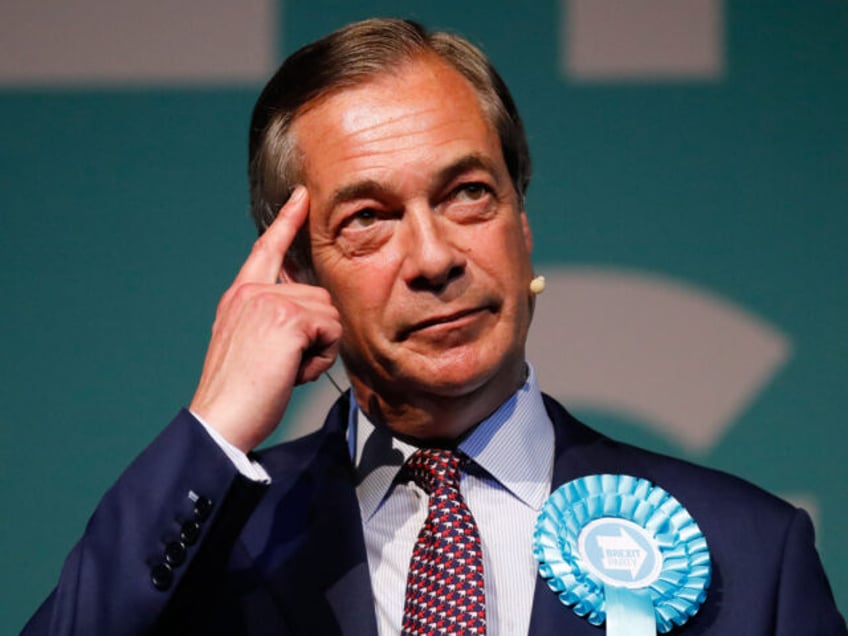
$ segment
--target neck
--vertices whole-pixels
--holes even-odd
[[[411,442],[432,446],[452,446],[492,413],[521,387],[526,378],[526,368],[523,361],[514,371],[498,374],[488,382],[470,391],[447,395],[425,391],[400,393],[376,390],[351,375],[351,384],[358,404],[372,422],[386,427],[395,435]]]

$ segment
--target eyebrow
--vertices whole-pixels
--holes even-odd
[[[462,174],[474,170],[481,170],[486,172],[495,177],[498,175],[497,164],[490,159],[482,155],[476,153],[472,153],[461,158],[440,170],[437,176],[438,182],[443,185],[451,181]]]
[[[437,174],[435,179],[439,189],[462,174],[474,170],[483,170],[494,177],[498,175],[497,164],[488,158],[476,153],[472,153],[462,157],[441,169]],[[372,179],[366,179],[340,187],[334,192],[330,201],[331,208],[341,204],[364,198],[385,198],[392,194],[390,189],[384,184]]]

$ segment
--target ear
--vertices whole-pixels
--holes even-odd
[[[296,233],[289,248],[284,257],[280,273],[280,280],[313,285],[317,284],[311,256],[310,234],[306,222]]]
[[[533,244],[533,239],[526,211],[520,211],[520,220],[522,233],[526,250],[528,254],[532,254]]]
[[[283,282],[290,282],[301,283],[301,267],[292,256],[291,252],[287,252],[284,258],[280,271],[280,280]]]
[[[292,282],[302,284],[316,285],[317,281],[311,263],[306,263],[300,262],[304,259],[296,257],[290,250],[286,255],[283,262],[280,273],[280,279],[284,282]]]

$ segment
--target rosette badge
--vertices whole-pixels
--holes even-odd
[[[560,487],[546,501],[538,518],[534,538],[534,552],[542,575],[561,601],[595,626],[606,622],[607,636],[645,636],[668,632],[694,616],[705,599],[711,576],[710,557],[705,537],[687,510],[669,493],[645,480],[625,475],[591,475],[574,480]]]

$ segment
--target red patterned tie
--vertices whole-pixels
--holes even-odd
[[[481,543],[477,526],[459,491],[459,458],[452,451],[437,449],[418,449],[407,462],[406,467],[416,483],[429,494],[428,514],[415,545],[408,573],[403,622],[403,634],[408,636],[438,634],[485,634],[485,599]]]

